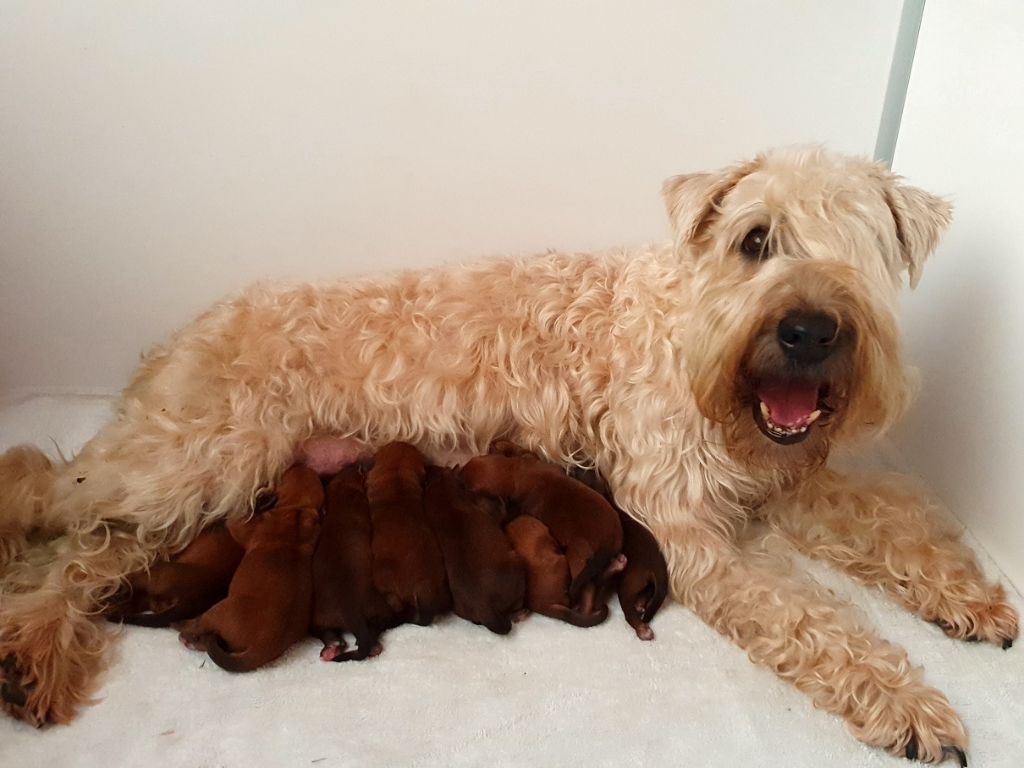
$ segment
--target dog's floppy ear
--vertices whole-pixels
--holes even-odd
[[[894,219],[902,258],[908,272],[910,288],[915,288],[919,281],[925,260],[936,248],[940,239],[952,221],[952,205],[948,201],[917,188],[899,183],[899,177],[891,174],[887,188],[886,197]]]
[[[679,175],[667,179],[662,186],[662,193],[677,246],[694,238],[725,195],[753,168],[747,164],[712,172]]]

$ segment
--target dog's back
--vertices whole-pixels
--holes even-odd
[[[482,625],[499,634],[506,634],[511,630],[513,614],[521,610],[524,602],[526,585],[524,566],[499,524],[504,511],[494,500],[469,492],[453,470],[439,467],[428,467],[424,495],[424,509],[442,550],[455,613],[466,620]]]
[[[364,471],[357,465],[350,465],[337,474],[326,487],[323,517],[313,564],[313,607],[312,630],[325,644],[321,657],[327,660],[352,660],[365,658],[374,652],[381,631],[393,625],[394,619],[392,613],[374,586],[372,564],[372,534]],[[357,642],[357,650],[350,652],[340,653],[343,632],[353,633]]]
[[[406,443],[395,442],[385,446],[378,451],[366,482],[372,530],[373,583],[400,620],[426,625],[436,616],[451,609],[451,598],[443,558],[435,537],[425,518],[423,507],[423,484],[426,467],[424,458],[416,448]]]

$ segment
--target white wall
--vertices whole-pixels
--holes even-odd
[[[1024,111],[1024,4],[1011,0],[967,4],[958,0],[929,0],[926,7],[893,169],[931,190],[950,193],[957,207],[954,227],[925,271],[919,290],[906,301],[906,327],[912,356],[924,373],[924,393],[896,441],[910,465],[931,482],[1017,585],[1024,588],[1024,360],[1024,220],[1022,202]]]
[[[788,2],[663,0],[642,3],[545,0],[518,2],[331,2],[5,0],[0,18],[0,392],[24,388],[108,389],[123,385],[140,352],[225,293],[265,276],[317,277],[552,247],[588,248],[661,238],[668,233],[657,190],[671,173],[717,166],[770,145],[814,140],[867,155],[874,143],[900,8],[894,1],[792,0]]]

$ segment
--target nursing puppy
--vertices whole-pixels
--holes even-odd
[[[519,513],[534,517],[544,524],[565,553],[570,573],[569,596],[571,604],[577,603],[586,584],[597,585],[622,549],[623,533],[617,512],[600,493],[566,476],[562,469],[520,449],[513,444],[502,442],[494,445],[495,453],[471,459],[461,470],[461,478],[471,490],[508,499],[516,505]]]
[[[616,584],[617,595],[626,620],[641,640],[654,640],[654,634],[649,625],[666,598],[668,590],[668,574],[666,562],[656,540],[647,528],[617,507],[606,483],[594,470],[575,469],[570,472],[571,476],[604,495],[619,514],[623,532],[623,553],[626,557],[626,566]]]
[[[147,572],[136,574],[129,579],[130,596],[110,614],[109,618],[140,626],[161,627],[198,615],[225,597],[234,574],[244,552],[225,526],[218,525],[201,533],[191,544],[168,562],[157,562]]]
[[[365,471],[359,464],[352,464],[340,471],[326,486],[323,516],[317,545],[313,560],[313,603],[312,632],[325,643],[320,657],[326,661],[360,660],[380,653],[379,637],[382,631],[395,625],[394,614],[374,586],[372,563],[372,534],[369,505],[365,484]],[[346,651],[342,635],[347,632],[356,638],[356,650]]]
[[[468,492],[454,470],[440,467],[427,467],[424,494],[424,510],[442,551],[455,613],[462,618],[485,627],[498,634],[508,634],[512,627],[512,616],[523,608],[526,589],[526,577],[524,566],[499,524],[505,513],[496,500]]]
[[[413,445],[394,441],[378,451],[366,482],[372,530],[373,584],[400,620],[423,625],[429,625],[435,617],[450,610],[452,601],[441,551],[423,512],[423,484],[426,470],[424,457]]]
[[[582,603],[590,603],[577,609],[570,607],[568,588],[570,579],[567,559],[545,525],[533,516],[522,515],[507,525],[506,532],[511,544],[526,566],[527,578],[526,607],[531,611],[567,622],[580,627],[591,627],[602,623],[608,616],[607,604],[587,599],[596,593],[592,584],[584,590]]]
[[[250,671],[277,658],[293,644],[306,636],[309,627],[312,598],[312,562],[319,526],[319,510],[323,500],[323,489],[316,472],[304,467],[294,467],[284,473],[276,490],[277,506],[247,522],[228,522],[228,529],[245,550],[226,597],[199,617],[178,625],[182,641],[191,648],[205,650],[217,665],[232,672]]]

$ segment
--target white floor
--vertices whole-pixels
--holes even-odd
[[[584,631],[535,616],[504,639],[450,618],[430,628],[402,627],[386,635],[384,656],[362,663],[326,664],[317,660],[317,644],[311,640],[274,665],[248,675],[230,676],[180,645],[171,630],[127,629],[98,705],[85,711],[72,726],[38,730],[0,718],[0,766],[190,766],[474,766],[483,764],[509,766],[905,766],[909,764],[853,741],[840,720],[812,708],[805,696],[748,662],[743,653],[677,605],[668,605],[655,620],[656,642],[642,644],[616,614],[602,627]],[[821,580],[857,602],[889,639],[902,643],[927,670],[927,681],[946,692],[971,733],[970,766],[1017,768],[1024,764],[1024,640],[1008,652],[989,646],[955,642],[882,599],[813,564]],[[110,404],[104,398],[38,397],[21,399],[0,410],[0,449],[26,441],[72,453],[105,421]]]

